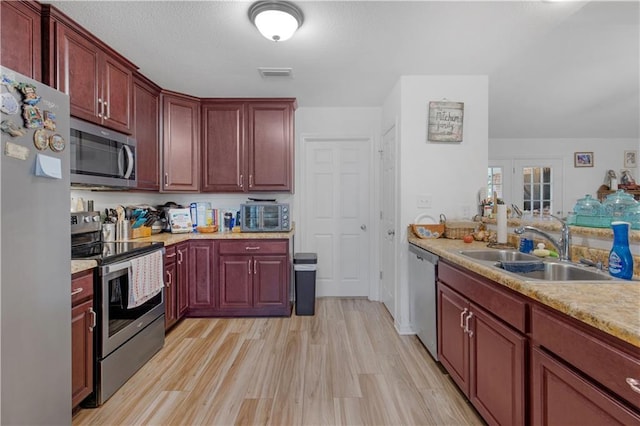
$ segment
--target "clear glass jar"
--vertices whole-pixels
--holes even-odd
[[[607,196],[603,204],[604,210],[607,215],[617,220],[621,220],[626,213],[628,209],[638,205],[638,202],[634,199],[632,195],[627,193],[623,190],[619,190],[614,193]]]
[[[628,207],[623,216],[623,220],[630,223],[632,229],[640,230],[640,203],[638,203],[634,206]]]
[[[587,216],[598,216],[604,214],[602,204],[597,200],[588,194],[583,198],[578,200],[574,207],[574,212],[576,215]]]

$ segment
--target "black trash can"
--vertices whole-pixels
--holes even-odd
[[[294,258],[295,284],[295,297],[296,295],[295,311],[296,315],[314,315],[315,311],[315,295],[316,283],[317,253],[295,253]]]

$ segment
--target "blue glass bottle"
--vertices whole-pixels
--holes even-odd
[[[614,236],[613,246],[609,255],[609,272],[611,276],[624,279],[631,279],[633,275],[633,258],[629,248],[629,241],[628,237],[630,225],[628,222],[615,221],[610,224],[613,230]]]

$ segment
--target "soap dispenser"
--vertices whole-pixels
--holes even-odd
[[[629,232],[630,224],[627,222],[619,221],[615,221],[610,224],[613,230],[614,236],[613,246],[609,255],[609,264],[608,268],[611,276],[624,279],[631,279],[633,275],[633,259],[629,247]]]

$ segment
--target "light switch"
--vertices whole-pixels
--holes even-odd
[[[432,207],[432,195],[418,195],[417,198],[417,208],[424,209],[431,209]]]

